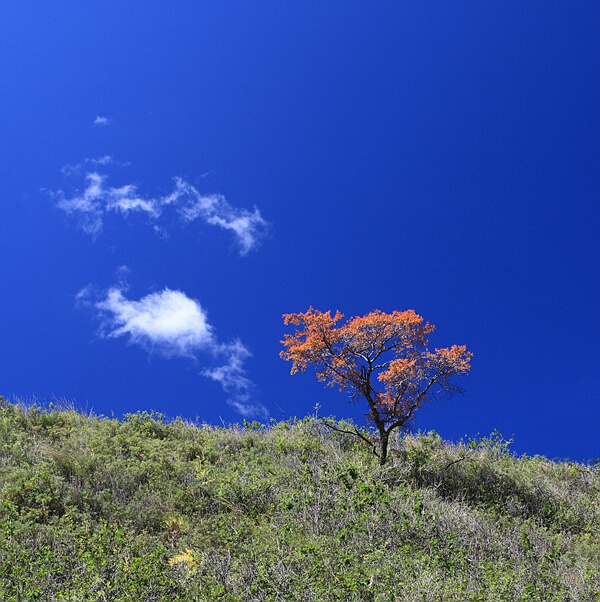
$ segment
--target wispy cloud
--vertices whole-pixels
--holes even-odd
[[[126,337],[129,342],[140,346],[150,352],[156,352],[166,357],[180,356],[198,360],[204,355],[221,365],[202,369],[201,374],[218,382],[229,396],[228,403],[244,416],[267,417],[266,407],[252,399],[253,384],[246,375],[244,361],[251,356],[249,350],[237,339],[230,343],[220,342],[207,318],[207,314],[198,301],[190,298],[182,292],[166,288],[160,292],[152,293],[138,300],[126,299],[122,286],[114,286],[102,295],[102,299],[93,304],[101,323],[100,335],[109,338]],[[89,304],[92,288],[88,286],[76,295],[77,304]]]
[[[224,365],[214,368],[203,369],[202,374],[220,383],[224,391],[230,395],[228,402],[241,414],[245,416],[257,416],[267,418],[267,412],[264,406],[252,400],[251,391],[254,384],[247,378],[243,365],[244,360],[252,355],[238,339],[232,343],[220,346],[219,351],[227,357],[227,361]]]
[[[181,178],[175,177],[175,189],[171,194],[159,200],[162,205],[175,205],[181,218],[187,222],[191,222],[199,218],[210,224],[232,231],[237,237],[240,248],[240,254],[245,255],[256,245],[263,234],[268,224],[262,217],[259,211],[255,206],[253,213],[247,210],[232,207],[223,195],[217,194],[203,195],[194,187]]]
[[[105,126],[109,124],[109,120],[107,117],[101,116],[96,116],[93,123],[97,126]]]
[[[77,215],[83,230],[88,234],[95,236],[102,230],[104,207],[104,202],[103,177],[94,172],[86,175],[87,186],[81,195],[66,200],[60,191],[58,194],[59,200],[57,206],[68,213]]]
[[[96,159],[86,159],[86,163],[88,163],[100,165],[108,165],[114,162],[113,158],[109,155],[105,155]]]
[[[96,158],[86,158],[82,163],[74,164],[67,164],[61,168],[61,172],[66,176],[72,176],[80,174],[84,166],[98,166],[96,165],[105,166],[115,163],[126,167],[129,164],[126,164],[115,162],[112,156],[106,155]]]
[[[141,212],[156,224],[167,207],[174,207],[181,220],[186,223],[199,219],[207,223],[232,232],[235,236],[242,256],[257,246],[268,225],[255,206],[253,211],[232,207],[222,194],[201,194],[195,187],[179,177],[174,178],[174,189],[169,195],[158,197],[146,197],[138,193],[136,185],[130,184],[116,188],[106,185],[107,177],[94,170],[85,174],[85,187],[82,191],[68,199],[61,190],[54,194],[58,201],[57,206],[68,214],[77,217],[83,230],[94,237],[102,231],[104,215],[109,212],[116,212],[126,215],[133,212]],[[113,161],[110,156],[95,160],[96,165],[106,165]],[[69,166],[68,175],[74,174],[79,166]]]

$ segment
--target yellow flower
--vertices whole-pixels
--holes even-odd
[[[167,563],[171,566],[179,565],[189,571],[192,571],[198,568],[198,563],[193,554],[191,549],[187,548],[186,550],[179,554],[171,558]]]

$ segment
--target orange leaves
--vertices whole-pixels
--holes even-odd
[[[319,357],[328,355],[328,348],[339,340],[339,330],[335,330],[335,324],[344,316],[338,311],[333,318],[330,312],[321,312],[311,307],[306,313],[284,314],[284,323],[305,327],[301,330],[296,330],[294,335],[286,335],[282,342],[286,350],[281,352],[280,356],[284,359],[293,361],[291,373],[304,372],[309,363],[319,364]]]
[[[407,382],[416,376],[418,367],[416,359],[400,358],[402,359],[396,359],[390,362],[386,370],[378,374],[378,379],[382,382],[388,385],[401,382]]]
[[[421,343],[425,342],[424,336],[435,329],[427,323],[421,327],[424,319],[412,310],[401,312],[395,311],[390,314],[385,314],[378,309],[364,316],[353,318],[346,326],[347,330],[354,337],[357,342],[361,340],[375,345],[389,342],[395,339],[404,340],[408,338]]]
[[[450,382],[451,377],[466,373],[470,368],[471,353],[466,351],[466,346],[454,346],[430,352],[426,347],[427,335],[436,329],[412,310],[387,314],[379,310],[339,323],[344,316],[338,310],[332,317],[331,312],[321,312],[311,307],[306,313],[284,314],[284,323],[299,326],[294,335],[286,335],[282,342],[285,348],[280,354],[283,359],[293,361],[291,373],[303,372],[310,366],[314,367],[317,379],[331,386],[336,385],[342,390],[348,387],[354,398],[364,397],[369,406],[369,415],[376,424],[402,426],[422,403],[446,393],[461,390]],[[374,385],[377,380],[382,386],[383,390],[375,390]]]
[[[465,373],[471,368],[470,362],[473,354],[466,351],[466,346],[461,346],[455,345],[450,348],[436,349],[434,354],[429,354],[431,363],[439,370],[447,375]]]
[[[321,312],[310,307],[308,311],[304,313],[288,314],[284,314],[284,322],[286,325],[290,324],[299,325],[303,323],[312,328],[326,329],[331,327],[344,316],[338,310],[333,318],[331,316],[331,312]]]
[[[287,334],[282,342],[285,349],[280,354],[282,358],[293,362],[291,373],[304,372],[310,365],[314,368],[318,380],[330,386],[338,385],[341,391],[348,388],[353,399],[364,398],[369,406],[368,417],[378,427],[380,446],[380,462],[385,462],[389,433],[396,428],[402,428],[424,402],[462,390],[451,382],[452,377],[469,372],[472,355],[464,346],[454,346],[430,352],[427,348],[427,335],[436,329],[412,310],[387,314],[378,309],[362,317],[355,317],[344,323],[338,324],[344,316],[338,310],[332,318],[331,312],[321,312],[310,307],[306,313],[284,314],[284,322],[298,327],[293,335]],[[375,379],[383,386],[382,390],[374,389]]]
[[[466,346],[461,346],[455,345],[448,349],[436,349],[436,353],[457,371],[464,371],[470,369],[470,361],[473,355],[472,353],[466,351]]]

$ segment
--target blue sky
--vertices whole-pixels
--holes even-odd
[[[597,33],[600,7],[596,2],[234,2],[44,2],[7,0],[0,7],[0,110],[3,117],[0,287],[1,393],[7,398],[48,402],[62,397],[89,411],[109,415],[150,409],[213,423],[307,415],[319,403],[323,413],[363,421],[364,407],[349,405],[345,394],[324,387],[308,374],[290,376],[290,365],[278,358],[284,333],[282,314],[314,308],[341,311],[348,317],[370,312],[413,309],[438,328],[430,338],[432,348],[464,343],[474,354],[471,375],[461,381],[467,394],[421,408],[416,426],[454,440],[496,430],[513,439],[515,452],[579,460],[600,458],[599,173],[600,44]]]

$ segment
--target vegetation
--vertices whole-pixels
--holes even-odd
[[[331,386],[339,386],[340,390],[349,389],[352,401],[366,400],[369,409],[368,418],[378,431],[374,437],[367,437],[358,430],[344,431],[357,436],[367,443],[383,465],[387,459],[390,435],[397,430],[402,430],[413,419],[415,411],[425,402],[462,391],[452,379],[469,371],[472,353],[466,351],[466,346],[455,346],[430,352],[427,348],[427,335],[435,330],[434,326],[423,322],[423,318],[411,310],[389,314],[376,310],[362,317],[356,317],[341,325],[335,325],[344,317],[339,311],[332,317],[330,312],[321,312],[311,307],[306,313],[284,314],[284,323],[303,327],[293,335],[285,335],[283,342],[285,349],[281,354],[282,359],[293,361],[292,373],[303,372],[310,366],[315,368],[317,378]],[[384,390],[376,390],[374,386],[375,377],[382,385]]]
[[[67,407],[48,410],[0,401],[0,599],[7,602],[26,601],[326,601],[491,600],[590,601],[600,599],[600,552],[599,467],[534,457],[515,457],[499,434],[451,445],[434,433],[392,437],[388,461],[383,467],[360,440],[326,429],[316,417],[264,425],[256,423],[224,427],[191,424],[180,419],[165,421],[159,413],[140,412],[119,420],[84,414]],[[334,422],[341,429],[353,430],[351,423]]]

